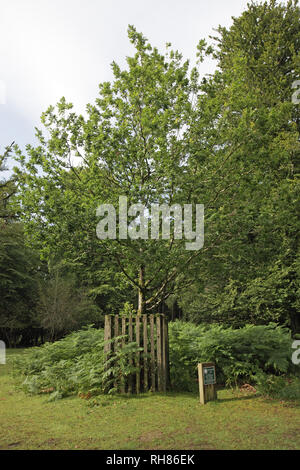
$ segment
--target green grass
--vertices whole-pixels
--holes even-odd
[[[13,354],[22,354],[22,350],[7,350],[8,365],[0,365],[0,449],[109,449],[113,450],[136,449],[211,449],[300,449],[300,406],[251,395],[246,396],[229,390],[219,390],[218,401],[200,405],[197,395],[180,393],[158,394],[145,394],[138,397],[117,396],[113,397],[101,396],[91,401],[75,397],[48,403],[46,396],[29,396],[16,389],[9,373],[9,360]]]

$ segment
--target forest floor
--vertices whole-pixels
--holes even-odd
[[[8,365],[0,365],[0,450],[15,449],[74,449],[121,450],[130,449],[139,450],[148,449],[199,450],[234,449],[268,450],[282,449],[291,450],[300,449],[300,405],[264,398],[259,396],[226,389],[218,391],[218,400],[200,406],[198,395],[189,393],[143,394],[137,397],[119,396],[101,396],[88,400],[77,397],[68,398],[48,403],[46,396],[29,396],[16,388],[9,372],[9,358],[21,350],[8,351]]]

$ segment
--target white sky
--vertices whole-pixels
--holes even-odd
[[[247,0],[68,0],[0,0],[0,152],[13,141],[21,145],[34,142],[34,126],[40,126],[39,121],[40,115],[50,104],[54,105],[63,96],[74,104],[77,111],[84,113],[86,103],[93,102],[98,93],[98,83],[112,78],[110,65],[113,60],[124,66],[126,56],[132,55],[134,51],[127,37],[127,24],[132,24],[149,39],[150,43],[164,52],[166,42],[171,42],[174,49],[178,49],[185,58],[194,59],[199,39],[208,37],[218,25],[229,26],[232,22],[231,17],[240,15],[247,5]],[[208,73],[213,71],[212,63],[205,63],[202,67],[201,73]]]

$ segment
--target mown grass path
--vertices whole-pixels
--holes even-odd
[[[46,396],[28,396],[16,389],[9,373],[9,356],[16,352],[8,352],[8,366],[0,365],[0,449],[110,449],[114,450],[137,449],[193,449],[300,449],[300,407],[252,395],[248,396],[228,390],[218,391],[218,401],[201,406],[197,395],[180,393],[145,395],[137,397],[96,397],[94,406],[89,406],[94,402],[76,397],[49,403]]]

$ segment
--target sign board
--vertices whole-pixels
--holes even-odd
[[[216,381],[215,366],[210,366],[208,367],[203,367],[203,369],[204,385],[216,384]]]
[[[216,381],[216,375],[215,364],[211,362],[205,363],[198,363],[198,379],[199,383],[200,403],[203,404],[207,403],[208,401],[217,400]]]

